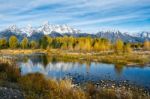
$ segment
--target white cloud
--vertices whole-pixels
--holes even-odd
[[[144,21],[149,18],[150,18],[147,13],[150,11],[150,0],[10,0],[4,1],[0,0],[0,13],[1,23],[0,25],[2,26],[14,23],[19,24],[24,24],[28,22],[31,22],[31,24],[36,24],[34,23],[40,24],[41,21],[50,20],[51,23],[62,23],[72,25],[76,27],[80,27],[82,30],[82,27],[86,27],[88,31],[88,24],[90,29],[91,25],[92,26],[94,31],[94,27],[98,24],[104,23],[106,24],[107,22],[110,23],[121,21],[122,23],[129,20],[139,20]],[[38,8],[50,5],[48,6],[54,6],[53,8],[46,8],[40,11],[36,8]],[[59,6],[55,6],[55,3],[56,4],[61,5]],[[143,9],[144,6],[147,9]]]

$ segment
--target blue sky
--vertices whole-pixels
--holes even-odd
[[[0,29],[6,28],[10,25],[15,24],[19,26],[20,27],[26,26],[26,25],[30,24],[34,26],[38,26],[42,24],[46,21],[49,21],[50,24],[66,24],[70,26],[78,29],[84,32],[88,32],[93,33],[103,29],[103,30],[112,29],[118,29],[122,31],[132,32],[141,31],[150,31],[150,0],[0,0]]]

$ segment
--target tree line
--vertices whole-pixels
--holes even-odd
[[[14,49],[18,48],[25,49],[40,49],[38,48],[45,49],[60,49],[64,50],[81,51],[88,51],[86,52],[95,51],[95,52],[102,51],[108,51],[112,50],[118,53],[121,52],[132,52],[133,49],[137,49],[150,50],[150,41],[146,41],[143,43],[126,43],[121,40],[122,39],[115,40],[117,41],[113,43],[108,40],[109,39],[104,38],[100,38],[82,37],[76,38],[71,36],[71,37],[66,36],[62,37],[50,38],[52,37],[47,36],[43,36],[40,40],[36,41],[35,40],[29,41],[28,38],[24,37],[22,41],[18,42],[20,41],[15,36],[11,36],[8,41],[4,38],[1,38],[0,41],[0,49],[4,49],[9,48]]]

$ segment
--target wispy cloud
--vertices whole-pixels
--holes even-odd
[[[95,32],[100,29],[103,28],[117,28],[122,30],[135,31],[150,30],[150,0],[6,0],[8,1],[1,0],[0,3],[0,27],[3,28],[11,24],[16,24],[20,26],[23,26],[27,24],[31,24],[35,26],[38,25],[42,24],[43,22],[47,20],[52,24],[68,24],[83,31],[84,32]]]

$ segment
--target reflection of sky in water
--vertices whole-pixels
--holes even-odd
[[[148,86],[150,87],[150,67],[138,68],[140,67],[128,67],[114,66],[113,64],[109,64],[95,63],[93,62],[89,64],[83,63],[85,64],[81,64],[76,62],[75,63],[71,62],[58,62],[52,63],[54,62],[49,62],[45,67],[40,60],[40,62],[33,62],[29,59],[28,61],[24,62],[20,62],[18,63],[21,68],[22,73],[23,75],[28,73],[39,72],[47,76],[47,77],[51,77],[55,79],[61,79],[68,76],[69,75],[81,81],[96,81],[104,79],[107,80],[129,80],[132,84],[133,82],[141,85]]]

